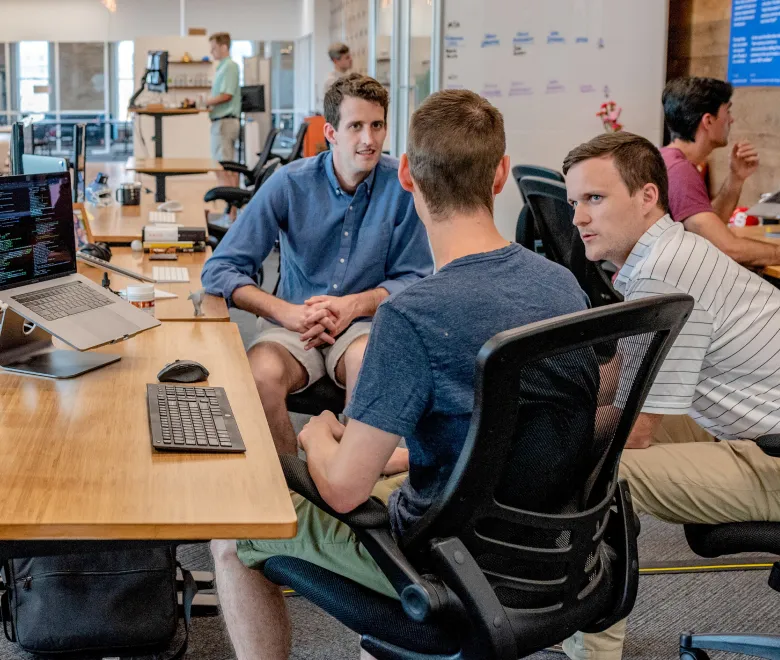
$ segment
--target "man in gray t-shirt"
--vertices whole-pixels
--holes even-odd
[[[428,235],[438,271],[387,299],[377,310],[362,367],[346,414],[350,418],[346,428],[329,412],[311,419],[297,439],[306,453],[310,474],[326,502],[336,511],[351,511],[373,494],[388,500],[394,532],[402,536],[444,488],[462,449],[473,409],[475,360],[482,345],[495,334],[525,324],[585,309],[588,301],[573,276],[563,268],[501,237],[492,216],[494,196],[502,190],[510,172],[502,115],[484,99],[466,90],[447,90],[428,97],[411,119],[407,154],[401,158],[398,175],[402,187],[410,192]],[[223,612],[238,658],[279,657],[289,651],[289,624],[282,592],[250,568],[259,568],[273,555],[295,556],[335,572],[391,598],[399,598],[390,583],[348,527],[294,494],[299,533],[293,540],[216,541],[212,544]],[[580,408],[595,407],[598,373],[584,364],[577,378],[579,389],[564,405],[573,417]],[[530,449],[554,458],[569,456],[578,443],[574,437],[563,433]],[[533,503],[534,478],[518,479],[518,489]],[[404,474],[377,484],[382,476],[407,470],[410,476],[400,490],[394,490],[406,479]],[[409,451],[396,448],[401,436],[406,436]],[[550,397],[566,398],[566,394],[551,392]],[[594,409],[583,410],[593,418]]]

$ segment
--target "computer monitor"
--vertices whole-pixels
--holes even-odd
[[[26,154],[22,154],[23,174],[41,174],[68,171],[68,161],[64,158]]]
[[[55,173],[0,177],[0,290],[47,280],[76,272],[76,252],[70,176],[66,171]]]
[[[265,112],[265,94],[264,85],[253,85],[241,87],[241,112],[247,113],[256,112]]]
[[[168,51],[149,51],[147,58],[146,88],[150,91],[162,93],[167,93],[168,89],[167,81],[168,81]]]

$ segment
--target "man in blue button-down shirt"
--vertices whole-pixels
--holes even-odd
[[[375,79],[353,73],[335,82],[325,95],[325,134],[332,151],[287,165],[271,177],[257,193],[203,268],[202,281],[208,292],[225,297],[230,304],[258,315],[259,334],[247,354],[275,443],[280,454],[296,452],[296,438],[285,406],[286,395],[303,390],[326,374],[345,389],[348,400],[357,377],[367,341],[371,318],[383,299],[432,272],[433,263],[425,230],[415,211],[412,196],[401,188],[397,177],[398,161],[380,154],[386,135],[388,94]],[[279,237],[281,248],[281,274],[277,297],[259,290],[253,278]]]

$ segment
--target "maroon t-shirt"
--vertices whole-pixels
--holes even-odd
[[[669,184],[668,188],[670,212],[672,219],[676,221],[683,221],[697,213],[706,212],[714,212],[703,177],[694,164],[688,160],[678,148],[665,147],[660,150],[667,168]]]

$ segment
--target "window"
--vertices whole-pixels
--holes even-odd
[[[116,112],[117,118],[121,121],[125,121],[129,118],[127,110],[130,99],[135,91],[134,68],[134,41],[122,41],[117,43],[116,70],[117,68],[117,101]]]
[[[49,49],[48,41],[24,41],[18,43],[19,63],[19,88],[20,100],[19,109],[23,112],[47,112],[50,108],[50,98]]]
[[[0,42],[0,112],[8,110],[9,106],[6,91],[7,89],[6,84],[8,73],[8,69],[6,59],[5,44]],[[0,118],[0,124],[3,123],[2,118]]]
[[[251,57],[254,53],[254,49],[253,42],[248,40],[240,40],[238,41],[232,41],[230,51],[230,56],[237,64],[239,68],[239,82],[242,87],[244,84],[244,64],[243,59],[246,57]]]

